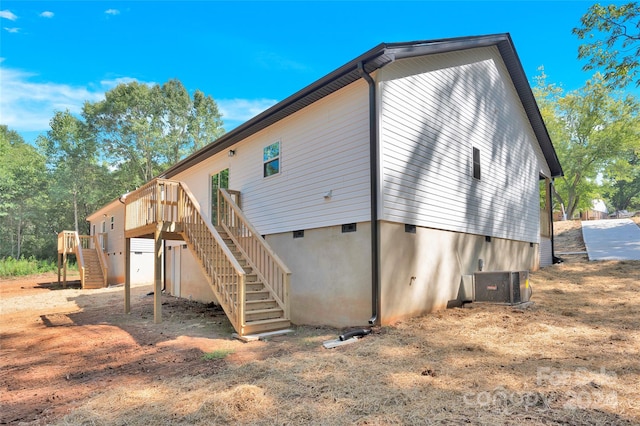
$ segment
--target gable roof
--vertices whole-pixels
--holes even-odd
[[[552,177],[558,177],[563,175],[562,169],[523,69],[509,34],[500,34],[398,43],[382,43],[261,113],[167,169],[159,177],[170,178],[192,166],[279,121],[334,92],[362,78],[361,65],[365,72],[370,73],[396,60],[401,59],[482,47],[496,46],[500,52],[546,160],[550,168]]]

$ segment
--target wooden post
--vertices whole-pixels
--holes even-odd
[[[129,314],[131,310],[131,305],[130,301],[131,297],[131,276],[130,267],[131,269],[130,260],[130,255],[131,239],[126,237],[125,242],[125,278],[124,293],[125,313]]]
[[[58,285],[59,287],[61,284],[61,253],[58,253],[57,255],[57,259]]]
[[[154,233],[154,252],[155,256],[154,261],[154,323],[158,324],[162,322],[161,304],[162,300],[161,294],[162,290],[162,222],[156,224],[156,229]]]
[[[66,288],[67,286],[67,267],[68,259],[66,251],[66,248],[65,251],[63,254],[63,288],[67,289]]]

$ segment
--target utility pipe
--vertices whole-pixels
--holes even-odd
[[[372,77],[365,71],[363,62],[358,62],[358,69],[361,75],[368,84],[369,88],[369,122],[370,144],[370,177],[371,243],[372,299],[371,301],[372,315],[368,322],[371,326],[379,323],[380,291],[379,258],[379,240],[378,217],[378,160],[379,156],[378,149],[377,124],[376,84]]]

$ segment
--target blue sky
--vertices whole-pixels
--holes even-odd
[[[398,42],[510,32],[528,78],[532,84],[540,66],[544,66],[549,80],[571,90],[581,87],[591,75],[581,70],[583,63],[577,60],[578,39],[570,33],[592,2],[536,1],[461,2],[410,1],[406,2],[366,1],[343,2],[337,1],[235,2],[213,1],[139,1],[1,1],[0,6],[0,123],[20,132],[28,142],[46,130],[55,110],[80,112],[83,101],[99,101],[105,92],[121,82],[162,83],[172,78],[178,78],[191,93],[197,88],[214,97],[224,115],[225,128],[229,130],[382,42]]]

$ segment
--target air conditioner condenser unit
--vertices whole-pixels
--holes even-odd
[[[462,302],[483,302],[507,304],[517,304],[530,301],[532,290],[529,281],[529,271],[488,271],[486,272],[477,272],[472,275],[463,275],[460,290],[460,298]]]

